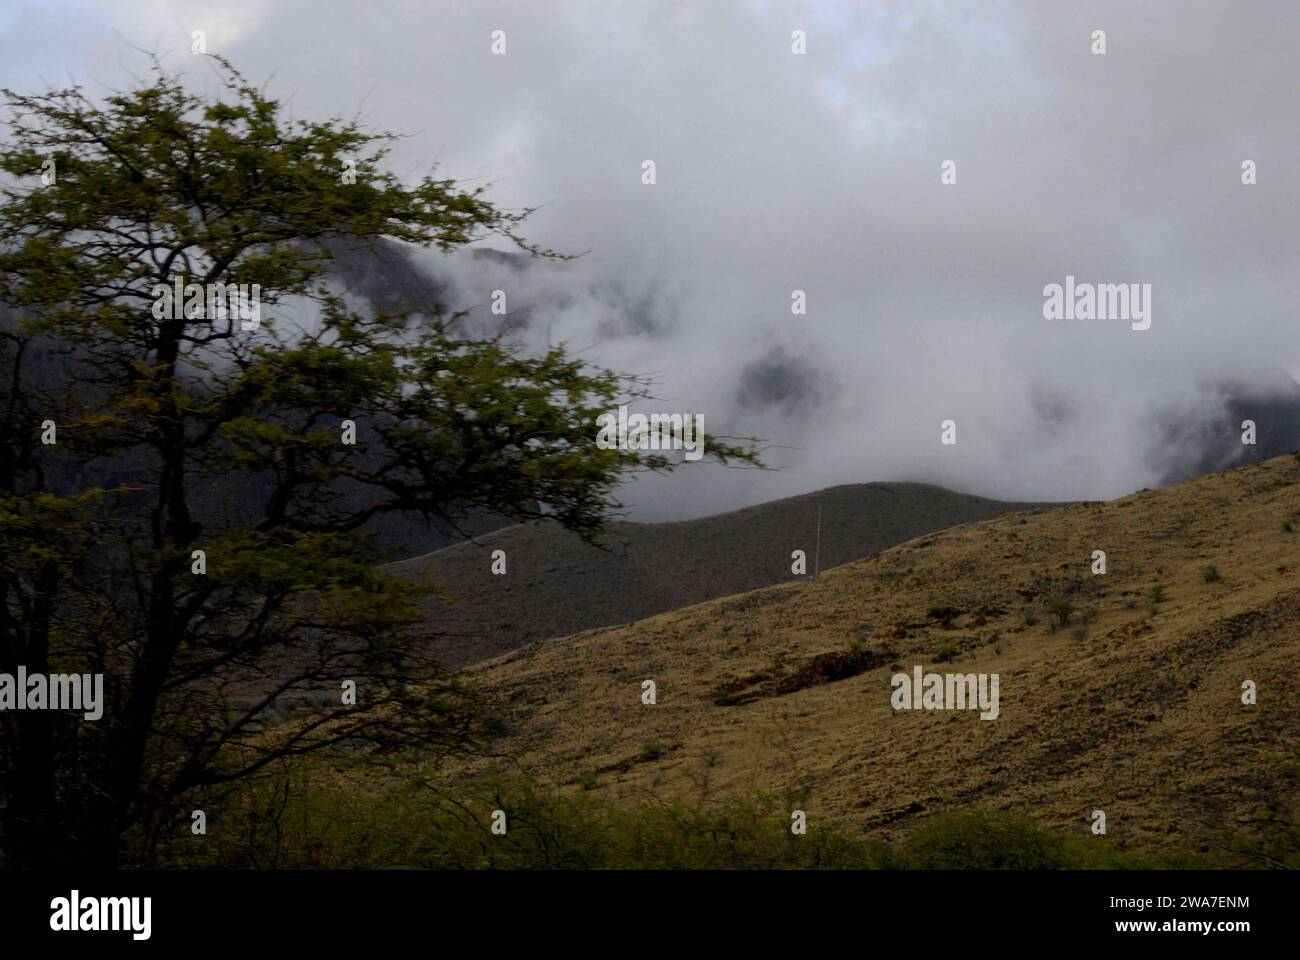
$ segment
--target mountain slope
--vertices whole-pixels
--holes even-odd
[[[787,583],[515,651],[471,670],[508,730],[500,746],[513,768],[557,786],[576,783],[617,796],[699,796],[757,789],[788,795],[812,817],[834,817],[889,835],[932,811],[973,803],[1010,808],[1086,833],[1093,810],[1105,811],[1109,836],[1127,844],[1160,845],[1198,837],[1274,796],[1294,796],[1296,785],[1281,760],[1300,756],[1300,698],[1295,691],[1300,648],[1300,532],[1300,473],[1298,458],[1289,456],[1106,503],[1086,503],[1010,515],[926,536],[806,581]],[[892,711],[890,676],[919,664],[928,670],[1000,674],[1000,717],[987,722],[971,711]],[[1258,705],[1242,705],[1242,683],[1258,684]],[[1068,625],[1052,630],[1051,610],[1073,609]],[[1107,553],[1107,573],[1092,575],[1092,551]],[[657,683],[657,704],[640,702],[645,679]]]
[[[453,605],[429,602],[430,626],[444,635],[438,651],[449,663],[460,665],[493,656],[529,642],[601,626],[624,623],[697,602],[792,580],[792,551],[805,550],[809,576],[815,568],[818,508],[822,509],[821,570],[861,558],[920,535],[1030,506],[959,494],[923,483],[845,485],[697,520],[660,524],[614,523],[599,550],[553,524],[516,525],[421,557],[390,564],[388,571],[438,585],[459,601]],[[506,574],[492,575],[490,560],[495,550],[506,551]]]

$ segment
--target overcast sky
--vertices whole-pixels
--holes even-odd
[[[1218,2],[830,3],[434,2],[6,0],[0,6],[0,84],[25,90],[77,80],[94,93],[148,70],[141,46],[209,88],[212,74],[190,51],[191,30],[302,117],[362,114],[374,127],[409,134],[392,155],[392,170],[414,181],[436,162],[442,175],[493,183],[491,198],[503,206],[538,206],[528,238],[583,258],[519,270],[481,258],[422,256],[430,270],[455,279],[456,306],[483,304],[496,288],[528,324],[518,334],[535,347],[560,339],[601,365],[655,376],[663,411],[702,413],[708,432],[768,437],[776,472],[754,473],[696,464],[675,478],[638,483],[624,495],[636,519],[682,519],[847,482],[915,479],[1005,499],[1105,499],[1155,484],[1170,457],[1161,426],[1212,417],[1222,382],[1266,383],[1300,373],[1300,60],[1300,5],[1295,0]],[[1044,320],[1043,287],[1070,274],[1080,282],[1152,284],[1151,329],[1135,332],[1126,320]],[[957,421],[957,445],[940,444],[942,420]],[[791,315],[791,291],[807,291],[807,315]],[[1258,184],[1242,185],[1241,161],[1256,162]],[[654,160],[658,183],[642,185],[642,161]],[[492,31],[505,31],[506,55],[492,55]],[[806,55],[791,52],[793,30],[806,31]],[[1106,31],[1106,55],[1092,54],[1094,29]],[[956,163],[956,184],[941,184],[943,161]]]

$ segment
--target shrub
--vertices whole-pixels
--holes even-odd
[[[523,780],[477,779],[444,792],[409,783],[351,782],[334,772],[304,768],[250,783],[212,805],[225,827],[198,844],[191,839],[188,817],[180,816],[157,837],[158,866],[173,868],[244,869],[791,869],[1017,869],[1144,868],[1297,865],[1295,814],[1282,813],[1249,836],[1233,835],[1215,860],[1183,850],[1123,852],[1105,838],[1047,828],[1020,814],[969,809],[939,813],[915,828],[905,840],[890,845],[863,837],[859,828],[820,817],[809,820],[807,835],[796,837],[789,832],[791,803],[766,794],[743,794],[705,805],[663,800],[616,801],[592,792],[549,793]],[[494,809],[506,810],[510,829],[502,836],[489,834]]]
[[[915,869],[1023,869],[1030,870],[1059,868],[1065,865],[1063,843],[1029,818],[1018,814],[967,810],[937,814],[913,832],[903,856],[907,867]]]
[[[1210,564],[1202,569],[1202,575],[1205,582],[1210,583],[1221,580],[1221,575],[1216,565]]]
[[[1047,602],[1048,613],[1052,617],[1054,628],[1068,626],[1074,614],[1074,603],[1065,597],[1052,597]]]
[[[330,785],[285,795],[268,786],[263,795],[234,798],[222,809],[222,820],[231,828],[211,835],[212,844],[193,844],[186,819],[159,845],[163,864],[174,867],[314,869],[690,869],[873,868],[883,864],[883,844],[821,818],[810,819],[806,836],[790,835],[790,805],[768,795],[742,796],[707,805],[657,801],[615,802],[596,793],[549,793],[522,781],[488,779],[461,786],[453,796],[400,784],[387,787]],[[501,836],[489,834],[492,810],[506,810],[509,830]]]
[[[651,761],[656,760],[663,756],[667,749],[660,743],[656,741],[651,741],[644,744],[640,750],[639,759],[643,761]]]
[[[939,663],[947,662],[952,660],[957,656],[959,651],[956,646],[950,643],[946,643],[940,647],[938,651],[934,654],[934,662]]]

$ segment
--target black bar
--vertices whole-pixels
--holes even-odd
[[[733,948],[746,943],[769,946],[788,937],[811,948],[847,939],[869,955],[894,944],[913,950],[985,951],[1008,945],[1042,946],[1132,942],[1137,946],[1227,950],[1247,943],[1292,941],[1296,918],[1285,915],[1295,896],[1294,874],[1283,872],[1129,871],[1065,872],[427,872],[201,872],[33,873],[0,872],[0,933],[7,947],[72,940],[90,949],[117,943],[132,949],[150,943],[165,947],[337,949],[351,944],[370,948],[401,941],[429,944],[431,952],[469,953],[466,942],[494,948],[506,943],[604,953],[619,946],[681,950],[697,939]],[[149,897],[149,940],[137,942],[130,931],[52,931],[52,901],[76,890],[80,898]],[[1203,932],[1160,928],[1166,923],[1242,923],[1250,929]],[[1125,922],[1154,922],[1156,930],[1117,930]]]

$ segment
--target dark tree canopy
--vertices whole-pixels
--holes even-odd
[[[558,348],[530,357],[502,339],[466,340],[433,304],[358,313],[328,282],[331,243],[397,243],[452,249],[495,234],[539,255],[517,232],[528,211],[501,211],[476,190],[431,177],[410,188],[382,168],[392,138],[340,120],[287,122],[279,106],[221,59],[210,58],[222,82],[218,99],[204,99],[157,66],[151,81],[96,104],[77,87],[30,96],[6,90],[8,134],[0,144],[0,167],[9,175],[0,209],[0,468],[0,671],[104,673],[106,699],[98,721],[52,711],[0,712],[0,823],[12,865],[147,859],[152,837],[184,827],[207,798],[292,757],[329,750],[390,764],[474,746],[479,729],[472,693],[431,658],[414,586],[383,575],[367,524],[384,515],[447,516],[468,505],[516,520],[549,518],[591,537],[617,506],[614,490],[633,470],[673,470],[679,463],[664,454],[597,447],[594,417],[648,390],[645,381],[589,367]],[[258,286],[261,316],[252,330],[232,313],[216,318],[158,309],[158,287],[184,283]],[[708,439],[705,451],[721,461],[756,464],[752,448]],[[341,702],[345,680],[356,683],[356,703]]]

